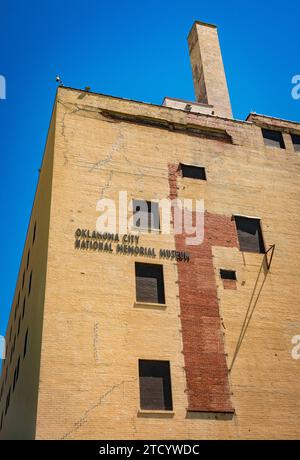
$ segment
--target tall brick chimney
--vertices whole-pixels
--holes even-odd
[[[212,105],[214,114],[221,117],[232,118],[232,113],[225,73],[221,53],[217,29],[216,25],[206,24],[197,20],[193,25],[188,37],[189,50],[196,96],[198,102],[200,103]]]

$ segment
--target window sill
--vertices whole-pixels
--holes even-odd
[[[135,301],[134,303],[134,307],[137,308],[149,308],[162,310],[166,309],[167,305],[162,303],[157,303],[145,302]]]
[[[175,413],[173,410],[145,410],[139,409],[137,413],[138,417],[149,417],[166,418],[170,418],[174,417]]]
[[[148,228],[138,227],[133,226],[131,229],[131,231],[137,232],[140,233],[145,233],[152,234],[150,233],[159,234],[161,233],[161,229],[152,228]]]

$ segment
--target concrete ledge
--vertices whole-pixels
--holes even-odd
[[[167,306],[166,304],[142,302],[135,301],[134,303],[134,307],[137,308],[146,308],[153,309],[164,310],[168,307]]]
[[[175,413],[174,411],[166,410],[143,410],[139,409],[137,413],[138,418],[139,417],[152,418],[170,418],[174,417]]]

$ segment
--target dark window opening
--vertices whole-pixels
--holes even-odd
[[[231,280],[237,280],[236,274],[237,273],[233,270],[220,269],[220,275],[222,279]]]
[[[24,297],[23,303],[22,318],[23,320],[25,312],[26,301],[26,297]]]
[[[262,132],[263,136],[265,145],[271,147],[282,148],[284,150],[285,146],[282,134],[280,131],[276,131],[262,128]]]
[[[19,336],[20,331],[21,317],[20,315],[18,323],[18,327],[17,336]]]
[[[157,264],[135,263],[136,287],[136,300],[142,302],[157,303],[164,304],[165,302],[164,282],[163,277],[163,266]]]
[[[37,225],[35,221],[33,233],[33,237],[32,244],[34,244],[36,236],[36,225]]]
[[[23,273],[22,284],[22,288],[23,290],[25,279],[25,269]]]
[[[16,368],[14,371],[13,387],[13,389],[12,387],[13,391],[14,393],[16,382]]]
[[[25,335],[24,344],[23,359],[25,358],[27,351],[28,334],[28,328]]]
[[[206,176],[206,172],[204,167],[189,165],[182,164],[180,165],[182,173],[182,177],[195,179],[202,180],[207,180]]]
[[[32,272],[31,270],[29,282],[28,295],[29,296],[31,291],[32,281]]]
[[[0,424],[0,432],[2,430],[3,424],[3,414],[4,416],[3,412],[2,412]]]
[[[262,234],[261,228],[260,219],[244,217],[242,216],[235,216],[235,219],[238,237],[239,242],[240,250],[246,252],[250,252],[265,253],[265,247]]]
[[[157,202],[146,201],[142,200],[133,200],[133,225],[138,228],[150,230],[150,229],[159,230],[160,228],[159,210],[159,206]]]
[[[26,268],[28,271],[30,256],[30,250],[28,250],[27,259]]]
[[[20,356],[19,356],[17,365],[16,370],[16,383],[18,380],[19,374],[20,360]]]
[[[140,392],[140,408],[143,410],[173,410],[171,387],[170,366],[168,361],[139,360],[139,370]]]
[[[294,148],[294,149],[296,152],[300,152],[300,135],[294,134],[291,135],[291,136]]]

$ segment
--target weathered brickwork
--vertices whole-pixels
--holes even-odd
[[[183,233],[175,236],[176,249],[180,251],[187,250],[190,254],[191,259],[190,264],[178,264],[179,288],[184,358],[187,381],[188,401],[188,411],[225,412],[234,412],[230,399],[230,392],[222,329],[220,317],[213,261],[212,246],[237,247],[237,235],[233,220],[225,216],[219,216],[206,212],[204,216],[204,242],[200,245],[191,245],[187,247],[185,242],[187,235]],[[177,177],[179,173],[178,165],[169,165],[170,199],[178,198],[177,187]],[[196,221],[195,215],[192,221]]]

